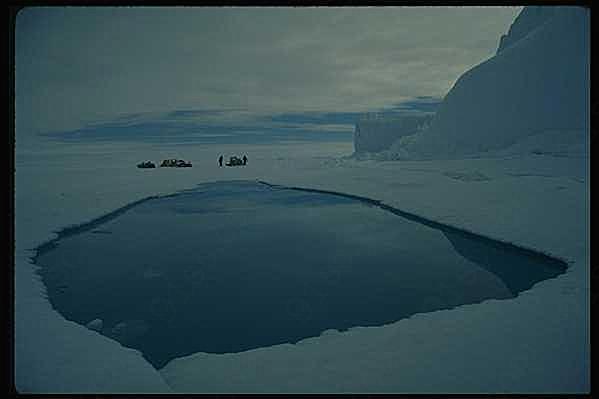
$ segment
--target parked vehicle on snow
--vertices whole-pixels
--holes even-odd
[[[160,166],[161,167],[192,167],[192,166],[191,162],[187,162],[183,160],[177,159],[165,159],[167,160],[163,160]]]
[[[156,167],[154,163],[150,161],[145,161],[140,163],[136,166],[139,168],[154,168]]]
[[[226,164],[226,166],[240,166],[244,165],[244,161],[236,156],[231,156],[229,160]]]

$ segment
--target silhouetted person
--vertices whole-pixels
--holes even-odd
[[[218,160],[220,168],[221,166],[222,168],[223,161],[223,157],[221,154]]]
[[[243,165],[246,165],[247,163],[247,158],[244,154],[243,159]]]

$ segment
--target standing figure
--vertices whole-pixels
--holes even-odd
[[[218,160],[219,164],[219,167],[222,167],[223,160],[223,156],[221,154]]]
[[[244,154],[243,159],[243,165],[246,165],[247,163],[247,158]]]

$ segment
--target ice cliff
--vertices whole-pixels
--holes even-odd
[[[511,25],[507,34],[503,35],[500,40],[497,52],[498,53],[502,51],[524,37],[533,30],[537,28],[552,17],[556,8],[552,7],[534,6],[530,6],[524,8]]]
[[[514,145],[533,136],[545,138],[548,146],[559,135],[571,135],[572,140],[579,140],[589,128],[590,63],[589,35],[589,10],[581,7],[566,6],[562,7],[549,6],[545,7],[525,7],[513,23],[506,35],[502,36],[496,55],[467,71],[460,77],[439,106],[430,127],[412,135],[403,135],[398,132],[396,142],[389,147],[393,158],[415,159],[422,158],[450,158],[473,155],[489,151],[500,150]],[[359,126],[360,135],[367,135],[363,128]],[[381,136],[381,144],[387,140]],[[361,147],[356,139],[356,148]]]
[[[380,117],[368,116],[360,119],[356,124],[354,135],[354,149],[356,153],[375,152],[379,152],[390,147],[392,143],[404,136],[412,135],[428,127],[432,119],[432,115],[427,114],[425,115],[412,115],[389,117]]]

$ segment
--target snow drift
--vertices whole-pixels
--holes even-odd
[[[398,158],[451,158],[506,148],[529,136],[542,134],[547,131],[563,131],[564,135],[588,131],[590,74],[589,57],[589,10],[579,7],[525,7],[506,34],[502,37],[497,55],[462,74],[439,107],[430,128],[410,137],[403,137],[394,147]],[[546,138],[548,146],[555,136],[549,134]],[[572,139],[579,139],[581,134],[572,134]]]

